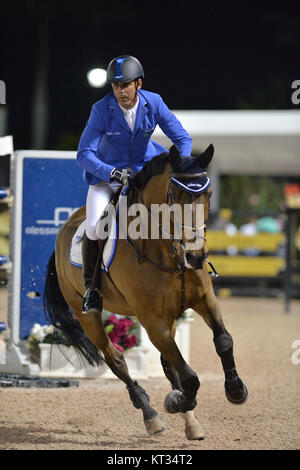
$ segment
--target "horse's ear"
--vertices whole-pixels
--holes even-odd
[[[197,157],[199,164],[203,169],[206,169],[209,165],[213,157],[214,153],[214,147],[211,143],[207,148],[202,154]]]
[[[181,157],[178,148],[177,149],[176,145],[172,145],[172,146],[169,150],[169,160],[173,169],[175,169],[178,165],[181,159]]]

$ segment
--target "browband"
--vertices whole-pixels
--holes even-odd
[[[175,177],[177,178],[188,179],[195,178],[207,175],[207,172],[203,172],[199,173],[190,173],[192,174],[188,173],[171,173],[171,177]]]

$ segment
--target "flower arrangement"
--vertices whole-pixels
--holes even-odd
[[[35,323],[32,328],[29,336],[27,344],[30,349],[33,350],[37,349],[37,348],[40,343],[55,344],[62,344],[67,346],[71,346],[66,337],[61,330],[55,329],[53,325],[42,325]]]
[[[121,352],[131,348],[137,345],[137,336],[133,332],[139,325],[129,318],[125,317],[118,318],[115,314],[108,314],[106,319],[104,321],[104,326],[107,333],[111,341],[116,348]]]
[[[129,318],[125,317],[119,317],[109,312],[104,312],[103,319],[105,329],[113,345],[121,352],[131,348],[137,345],[137,337],[134,333],[138,326],[138,324]],[[69,341],[61,330],[55,329],[53,325],[42,325],[35,323],[32,328],[26,344],[32,352],[36,351],[40,343],[55,344],[59,344],[67,346],[70,346]]]

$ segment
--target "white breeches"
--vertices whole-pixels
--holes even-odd
[[[96,229],[97,224],[105,209],[107,205],[110,201],[115,193],[117,192],[121,185],[120,183],[116,182],[109,183],[105,182],[102,182],[95,185],[90,185],[87,196],[86,205],[86,234],[89,239],[93,240],[97,240]]]

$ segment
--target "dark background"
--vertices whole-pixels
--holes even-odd
[[[91,105],[110,91],[110,86],[94,89],[89,86],[86,77],[88,70],[95,67],[106,68],[111,59],[122,54],[132,54],[141,60],[145,73],[144,89],[159,93],[170,109],[298,109],[291,101],[291,83],[300,77],[300,1],[220,2],[195,2],[115,0],[111,2],[88,0],[58,1],[36,0],[11,1],[1,5],[0,54],[0,79],[5,81],[8,116],[8,133],[13,135],[15,149],[33,148],[33,108],[39,89],[43,97],[46,127],[45,138],[41,147],[49,149],[76,149],[80,135],[88,118]]]

